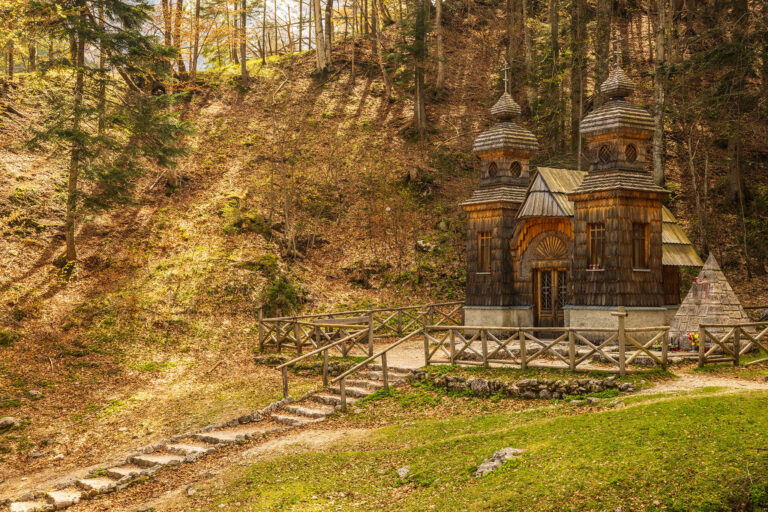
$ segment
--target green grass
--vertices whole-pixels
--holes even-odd
[[[620,506],[625,510],[727,510],[747,504],[757,509],[768,505],[768,458],[755,448],[768,446],[768,392],[751,392],[725,396],[684,396],[621,409],[575,415],[543,408],[524,412],[457,417],[446,420],[418,420],[380,429],[362,441],[338,443],[323,453],[293,454],[270,459],[230,472],[224,487],[211,490],[214,503],[225,503],[225,510],[458,510],[613,510]],[[471,475],[479,463],[495,451],[508,446],[524,448],[524,455],[479,480]],[[404,465],[411,466],[411,475],[401,482],[395,471]],[[379,399],[398,400],[398,392]]]

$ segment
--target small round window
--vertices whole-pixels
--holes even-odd
[[[516,161],[511,164],[510,169],[510,173],[512,177],[519,177],[521,173],[522,169],[521,163],[518,161]]]
[[[601,146],[598,153],[598,157],[601,162],[606,163],[610,161],[611,159],[611,151],[609,146],[608,145],[604,145],[602,146]]]
[[[488,173],[489,177],[493,178],[497,176],[498,172],[498,168],[496,164],[495,163],[491,163],[488,169]]]
[[[627,162],[632,163],[636,161],[638,154],[636,146],[632,144],[630,144],[626,146],[625,151],[625,158]]]

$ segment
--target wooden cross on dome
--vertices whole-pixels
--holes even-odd
[[[622,39],[620,34],[616,33],[612,39],[613,47],[613,64],[614,68],[621,66],[622,56],[621,43]]]
[[[508,94],[508,86],[509,78],[508,73],[511,68],[510,68],[508,63],[505,57],[503,57],[504,63],[505,65],[503,69],[504,73],[504,79],[503,77],[504,85],[504,92]]]

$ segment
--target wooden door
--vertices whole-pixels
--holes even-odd
[[[540,269],[536,272],[535,279],[535,283],[536,326],[547,327],[559,327],[564,326],[564,316],[563,307],[567,301],[567,271],[563,269]]]

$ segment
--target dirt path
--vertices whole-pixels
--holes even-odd
[[[734,391],[755,390],[768,390],[768,381],[756,381],[706,375],[698,375],[680,372],[675,372],[677,378],[661,382],[651,387],[642,390],[639,394],[653,394],[669,392],[689,391],[711,387],[720,387],[727,388]]]

